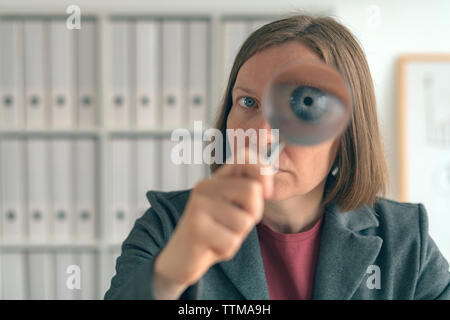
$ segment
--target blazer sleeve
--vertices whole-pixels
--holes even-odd
[[[419,218],[420,234],[421,238],[420,261],[419,275],[415,295],[415,299],[421,299],[425,300],[438,299],[450,300],[450,279],[449,264],[439,250],[436,244],[428,233],[428,221],[426,209],[422,204],[419,204]]]
[[[141,218],[137,219],[133,228],[121,247],[121,254],[116,263],[116,273],[111,281],[110,287],[103,297],[108,300],[114,299],[121,300],[151,300],[155,299],[155,294],[153,290],[153,269],[155,260],[158,255],[168,240],[172,233],[176,223],[176,214],[170,210],[171,206],[164,205],[164,201],[169,201],[166,199],[162,199],[160,195],[158,200],[154,194],[149,196],[149,200],[152,196],[155,201],[152,205]],[[180,297],[181,300],[188,299],[198,299],[199,294],[198,283],[187,288]]]

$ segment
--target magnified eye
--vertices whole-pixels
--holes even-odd
[[[286,143],[296,145],[312,145],[320,143],[332,138],[343,131],[349,122],[352,112],[352,100],[350,91],[345,80],[335,68],[320,61],[306,59],[290,62],[280,68],[272,77],[264,90],[261,106],[264,117],[271,127],[280,130],[280,135]]]
[[[291,118],[291,121],[297,121],[299,125],[304,124],[330,125],[335,120],[338,115],[342,115],[345,108],[340,100],[335,96],[316,87],[305,85],[279,84],[271,88],[271,98],[270,103],[272,108],[276,109],[277,116],[282,117]]]
[[[300,86],[294,90],[289,98],[289,103],[292,110],[296,116],[300,119],[304,121],[316,121],[324,114],[329,110],[329,105],[328,101],[330,97],[322,91],[316,88],[307,86]]]
[[[270,87],[268,93],[263,102],[263,107],[268,120],[273,128],[279,128],[284,139],[293,144],[310,145],[326,140],[339,130],[346,122],[349,113],[340,99],[333,94],[318,87],[308,85],[287,83],[280,83]]]
[[[246,108],[251,108],[255,106],[256,104],[255,100],[249,97],[243,97],[238,100],[239,105]]]

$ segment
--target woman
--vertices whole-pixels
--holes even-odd
[[[387,183],[387,171],[378,127],[373,84],[364,54],[352,34],[343,26],[331,18],[302,15],[273,22],[254,32],[243,45],[235,60],[223,101],[217,127],[225,135],[226,129],[270,129],[261,112],[261,101],[264,87],[279,67],[297,59],[317,60],[333,66],[341,73],[349,85],[353,102],[353,114],[348,128],[338,138],[313,146],[285,146],[279,157],[279,172],[274,175],[260,175],[261,164],[212,164],[212,177],[200,182],[191,190],[171,192],[147,192],[152,207],[138,220],[123,246],[106,299],[431,299],[450,299],[450,280],[448,264],[428,234],[427,215],[423,205],[397,202],[383,198]]]

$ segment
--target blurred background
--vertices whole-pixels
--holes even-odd
[[[205,165],[174,165],[170,159],[172,129],[184,127],[192,131],[194,120],[202,120],[204,130],[213,122],[235,54],[244,40],[253,30],[272,20],[304,11],[314,14],[331,15],[350,29],[358,39],[366,54],[374,81],[380,126],[390,173],[390,183],[387,198],[403,202],[423,203],[428,212],[430,233],[446,258],[450,259],[450,147],[450,19],[450,2],[443,0],[420,1],[304,0],[230,0],[224,1],[204,0],[50,1],[0,0],[0,299],[101,299],[109,286],[121,244],[138,218],[150,207],[145,193],[149,190],[172,190],[188,188],[209,173]]]

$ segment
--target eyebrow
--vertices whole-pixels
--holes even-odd
[[[249,93],[255,95],[257,95],[257,93],[251,89],[239,86],[235,87],[234,87],[232,91],[239,90],[241,90]]]

